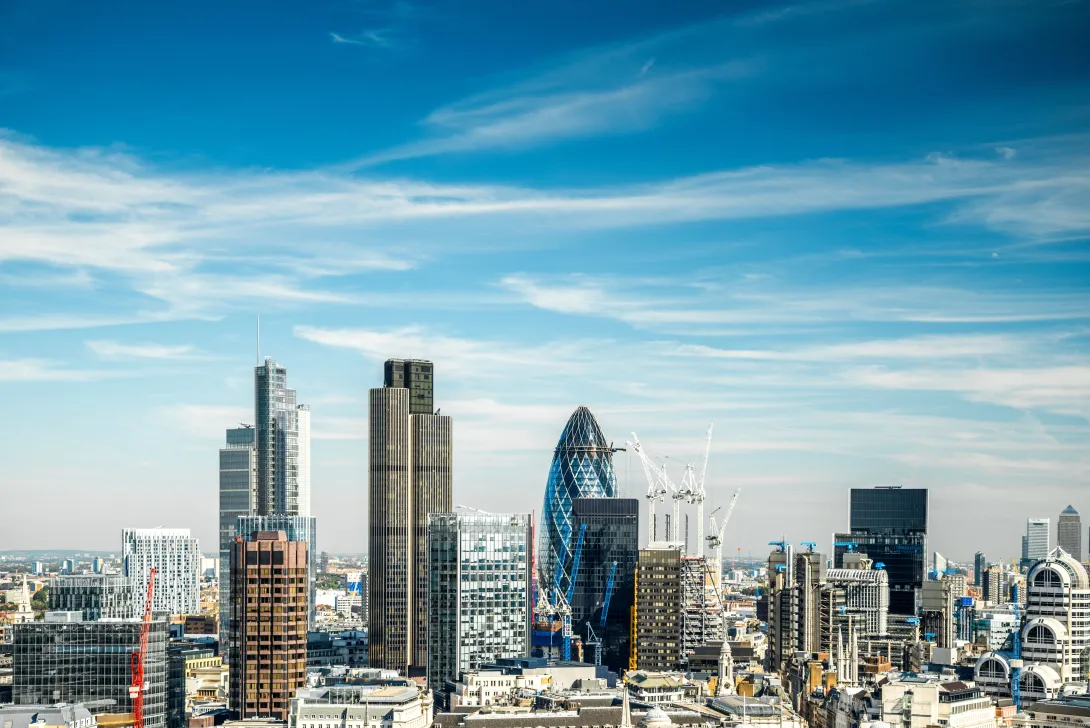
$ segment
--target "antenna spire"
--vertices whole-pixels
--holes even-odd
[[[256,337],[256,347],[257,359],[256,363],[259,367],[261,364],[261,353],[260,330],[260,314],[257,314]]]

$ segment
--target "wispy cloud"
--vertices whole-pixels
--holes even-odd
[[[181,404],[158,408],[153,415],[157,424],[170,426],[179,429],[196,438],[223,440],[225,428],[235,427],[241,424],[253,424],[254,409],[244,407],[227,405],[203,405]]]
[[[116,374],[104,371],[71,369],[55,361],[33,358],[0,360],[0,382],[84,382],[100,380]]]
[[[168,345],[153,343],[130,344],[111,340],[93,340],[85,342],[87,346],[99,356],[105,359],[133,359],[176,360],[188,360],[208,358],[208,355],[191,345]]]
[[[345,44],[377,48],[390,48],[395,44],[391,36],[391,28],[375,28],[373,29],[364,29],[355,34],[349,35],[342,35],[334,32],[330,33],[331,41],[338,44]]]

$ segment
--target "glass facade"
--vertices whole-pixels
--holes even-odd
[[[130,654],[139,647],[141,624],[136,620],[121,621],[71,622],[35,622],[17,625],[14,630],[13,661],[13,702],[19,705],[32,705],[112,700],[112,704],[89,707],[93,713],[124,713],[133,711],[129,690],[131,682]],[[144,704],[145,728],[166,728],[168,676],[167,662],[168,624],[164,621],[152,621],[145,663],[146,686]]]
[[[874,563],[882,562],[889,576],[890,597],[889,612],[895,615],[915,615],[920,591],[926,575],[927,497],[927,490],[884,486],[871,489],[851,489],[850,533],[835,534],[835,541],[839,543],[855,543],[854,551],[868,554]],[[834,546],[834,563],[837,569],[843,567],[843,554],[847,552],[846,546]]]
[[[433,387],[434,365],[431,361],[392,359],[386,361],[384,367],[384,388],[404,388],[409,390],[409,414],[417,414],[430,415],[434,413],[434,394]]]
[[[564,591],[569,585],[575,542],[572,523],[572,501],[577,498],[615,498],[617,494],[616,480],[612,457],[612,449],[606,441],[596,420],[588,408],[581,406],[569,418],[554,452],[545,492],[539,551],[541,561],[540,568],[545,587],[556,587]]]
[[[252,515],[256,507],[256,477],[255,432],[254,428],[245,426],[226,430],[226,447],[219,451],[219,582],[220,604],[226,604],[230,594],[230,548],[237,534],[237,521],[239,517]],[[221,644],[226,644],[227,617],[225,608],[220,615]]]
[[[588,621],[602,643],[602,663],[615,671],[625,669],[628,663],[630,624],[630,609],[634,600],[633,581],[638,555],[638,524],[639,500],[627,498],[577,498],[572,501],[573,532],[578,533],[582,525],[587,525],[578,576],[572,598],[573,632],[587,637],[586,625]],[[604,633],[600,631],[601,611],[605,603],[606,587],[612,570],[615,576]]]
[[[255,367],[255,426],[257,513],[261,515],[285,514],[298,515],[298,414],[295,390],[287,388],[287,370],[270,357],[266,357],[263,365]]]
[[[427,609],[427,673],[429,686],[438,690],[444,681],[455,680],[464,672],[501,658],[528,656],[530,644],[530,552],[531,529],[530,516],[525,514],[438,513],[429,515],[428,533],[429,583]]]
[[[306,555],[309,587],[308,624],[310,628],[314,629],[316,610],[316,580],[317,572],[315,560],[312,555],[318,553],[316,549],[316,520],[312,517],[275,515],[271,516],[242,516],[237,519],[237,531],[244,541],[250,541],[255,533],[266,531],[285,531],[288,541],[301,541],[307,544]],[[226,596],[221,598],[221,604],[228,603]],[[228,573],[231,567],[228,560]]]
[[[133,598],[134,588],[132,580],[128,577],[116,575],[71,575],[57,577],[50,583],[48,597],[50,611],[80,611],[85,622],[103,618],[126,619],[135,617]]]

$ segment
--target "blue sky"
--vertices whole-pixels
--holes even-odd
[[[314,416],[314,502],[322,548],[362,552],[366,539],[366,389],[381,382],[381,360],[391,356],[429,357],[437,361],[437,404],[455,418],[455,501],[492,510],[539,511],[551,450],[570,411],[586,403],[618,446],[635,429],[650,451],[678,465],[698,456],[707,422],[716,422],[708,485],[713,504],[744,487],[726,548],[763,553],[774,536],[823,543],[847,521],[847,488],[895,482],[932,489],[932,546],[954,557],[1016,555],[1026,516],[1054,518],[1069,503],[1090,513],[1090,56],[1084,52],[1089,3],[1045,0],[842,1],[747,3],[71,2],[12,1],[0,5],[0,387],[5,404],[2,548],[115,548],[122,526],[190,526],[213,551],[216,525],[216,454],[225,428],[250,419],[255,318],[261,314],[263,353],[279,359]],[[646,490],[637,464],[622,454],[618,470],[630,495]]]

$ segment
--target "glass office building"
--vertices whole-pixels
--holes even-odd
[[[126,576],[93,574],[95,575],[67,575],[54,578],[49,585],[48,598],[50,611],[80,612],[83,620],[90,621],[104,618],[115,619],[127,619],[136,617],[133,596],[135,591],[132,579]]]
[[[836,568],[843,568],[843,555],[850,549],[860,553],[866,553],[874,563],[882,563],[889,576],[890,597],[889,614],[915,616],[919,595],[926,575],[927,489],[908,489],[897,486],[880,486],[872,489],[852,489],[850,499],[850,533],[836,533],[835,542],[841,544],[854,544],[834,546],[834,561]]]
[[[307,544],[306,554],[309,586],[308,617],[309,628],[313,630],[315,625],[316,605],[316,588],[317,566],[313,555],[318,553],[316,549],[316,519],[312,517],[274,515],[270,516],[242,516],[237,519],[237,533],[245,541],[251,541],[256,533],[267,531],[284,531],[288,541],[301,541]],[[221,597],[221,604],[228,603],[227,599]]]
[[[132,713],[133,707],[129,692],[131,681],[130,655],[139,648],[141,625],[139,620],[80,622],[52,621],[47,617],[46,621],[16,625],[14,632],[13,657],[13,702],[18,705],[34,705],[64,703],[86,703],[93,713]],[[152,621],[145,663],[146,686],[144,704],[145,728],[166,728],[168,676],[167,671],[168,626],[165,620]],[[90,701],[113,701],[109,703],[94,703]]]
[[[226,446],[219,451],[219,591],[221,604],[226,604],[230,597],[230,550],[236,536],[238,517],[253,515],[256,508],[256,468],[255,429],[247,426],[226,430]],[[227,620],[226,610],[221,610],[220,617],[221,644],[226,644]]]
[[[429,584],[427,610],[427,677],[430,688],[439,689],[447,680],[457,680],[461,673],[502,658],[528,656],[530,647],[531,597],[530,563],[531,521],[529,514],[492,514],[480,512],[466,513],[431,513],[428,525]]]
[[[296,391],[287,387],[287,370],[270,357],[266,357],[263,364],[255,367],[255,428],[257,513],[263,515],[281,514],[298,515],[298,464],[299,453]]]
[[[638,557],[638,524],[639,500],[629,498],[577,498],[572,501],[573,533],[578,534],[582,525],[587,525],[578,573],[572,599],[573,631],[586,639],[588,622],[602,643],[602,663],[616,672],[625,669],[628,663],[630,624],[630,609],[633,603],[633,579]],[[605,627],[602,631],[602,610],[606,602],[607,586],[612,572],[613,581]]]
[[[616,498],[617,492],[612,450],[589,408],[580,405],[570,417],[555,448],[546,488],[542,518],[540,554],[543,585],[567,590],[572,568],[575,539],[572,523],[572,501],[577,498]]]

